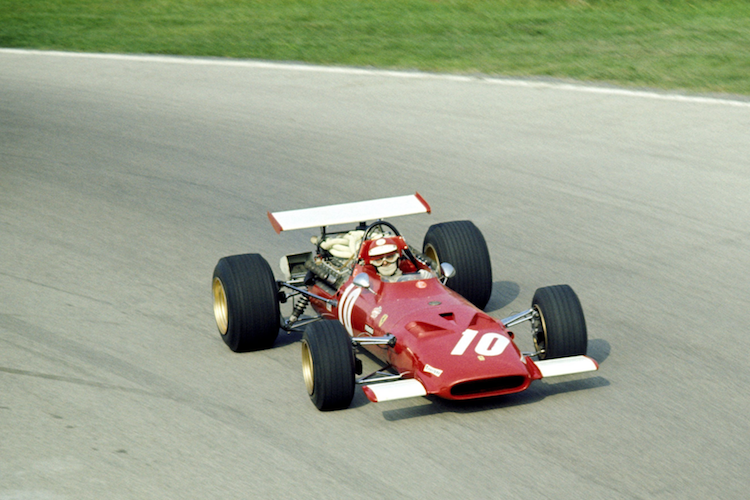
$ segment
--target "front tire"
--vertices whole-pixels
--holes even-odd
[[[440,264],[446,262],[452,264],[456,271],[455,276],[447,280],[446,285],[480,309],[484,308],[489,300],[492,290],[492,268],[489,253],[486,242],[481,232],[472,222],[467,220],[441,223],[430,226],[424,238],[423,253],[434,262],[439,270]]]
[[[535,349],[545,351],[538,355],[539,359],[549,359],[586,354],[587,346],[587,330],[583,311],[579,299],[571,287],[566,284],[540,288],[536,291],[532,300],[532,308],[539,315],[532,320]]]
[[[310,324],[303,333],[302,344],[302,357],[303,375],[308,394],[314,405],[321,411],[344,409],[350,405],[353,398],[355,385],[355,361],[350,337],[339,322],[332,320],[323,320]]]
[[[278,288],[270,266],[260,254],[244,254],[225,257],[219,260],[214,270],[212,286],[214,313],[218,329],[224,341],[232,351],[239,352],[270,348],[274,343],[278,334],[280,313],[278,298]]]

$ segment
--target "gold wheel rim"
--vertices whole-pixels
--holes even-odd
[[[312,395],[314,390],[314,369],[311,351],[307,340],[302,340],[302,361],[303,375],[306,388],[309,395]]]
[[[431,260],[435,263],[435,271],[440,271],[440,261],[436,250],[431,244],[427,244],[424,250],[424,254]]]
[[[539,326],[539,331],[535,332],[533,339],[534,347],[537,352],[543,349],[545,352],[539,356],[539,359],[545,359],[546,357],[547,344],[548,344],[546,325],[544,317],[540,308],[536,305],[534,305],[533,308],[538,314]],[[542,343],[543,344],[539,345],[539,340],[541,339]]]
[[[222,335],[226,335],[228,328],[228,311],[227,298],[223,284],[217,276],[213,282],[212,288],[213,294],[213,304],[215,319],[219,330]]]

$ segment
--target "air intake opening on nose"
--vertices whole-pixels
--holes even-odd
[[[450,391],[453,396],[464,396],[495,392],[514,389],[523,385],[527,380],[521,376],[507,376],[466,382],[457,384],[452,387]]]
[[[447,313],[440,313],[440,316],[448,320],[453,321],[455,320],[455,316],[454,313],[450,312],[445,312]]]

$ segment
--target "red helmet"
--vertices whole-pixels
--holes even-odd
[[[380,265],[386,261],[391,262],[395,262],[401,254],[402,250],[406,249],[407,245],[403,237],[399,236],[387,236],[372,240],[368,240],[363,243],[363,247],[360,255],[367,264]]]

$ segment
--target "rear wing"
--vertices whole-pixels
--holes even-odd
[[[268,217],[274,229],[278,233],[291,230],[367,221],[399,216],[431,212],[431,208],[418,192],[413,195],[409,195],[311,208],[268,213]]]

